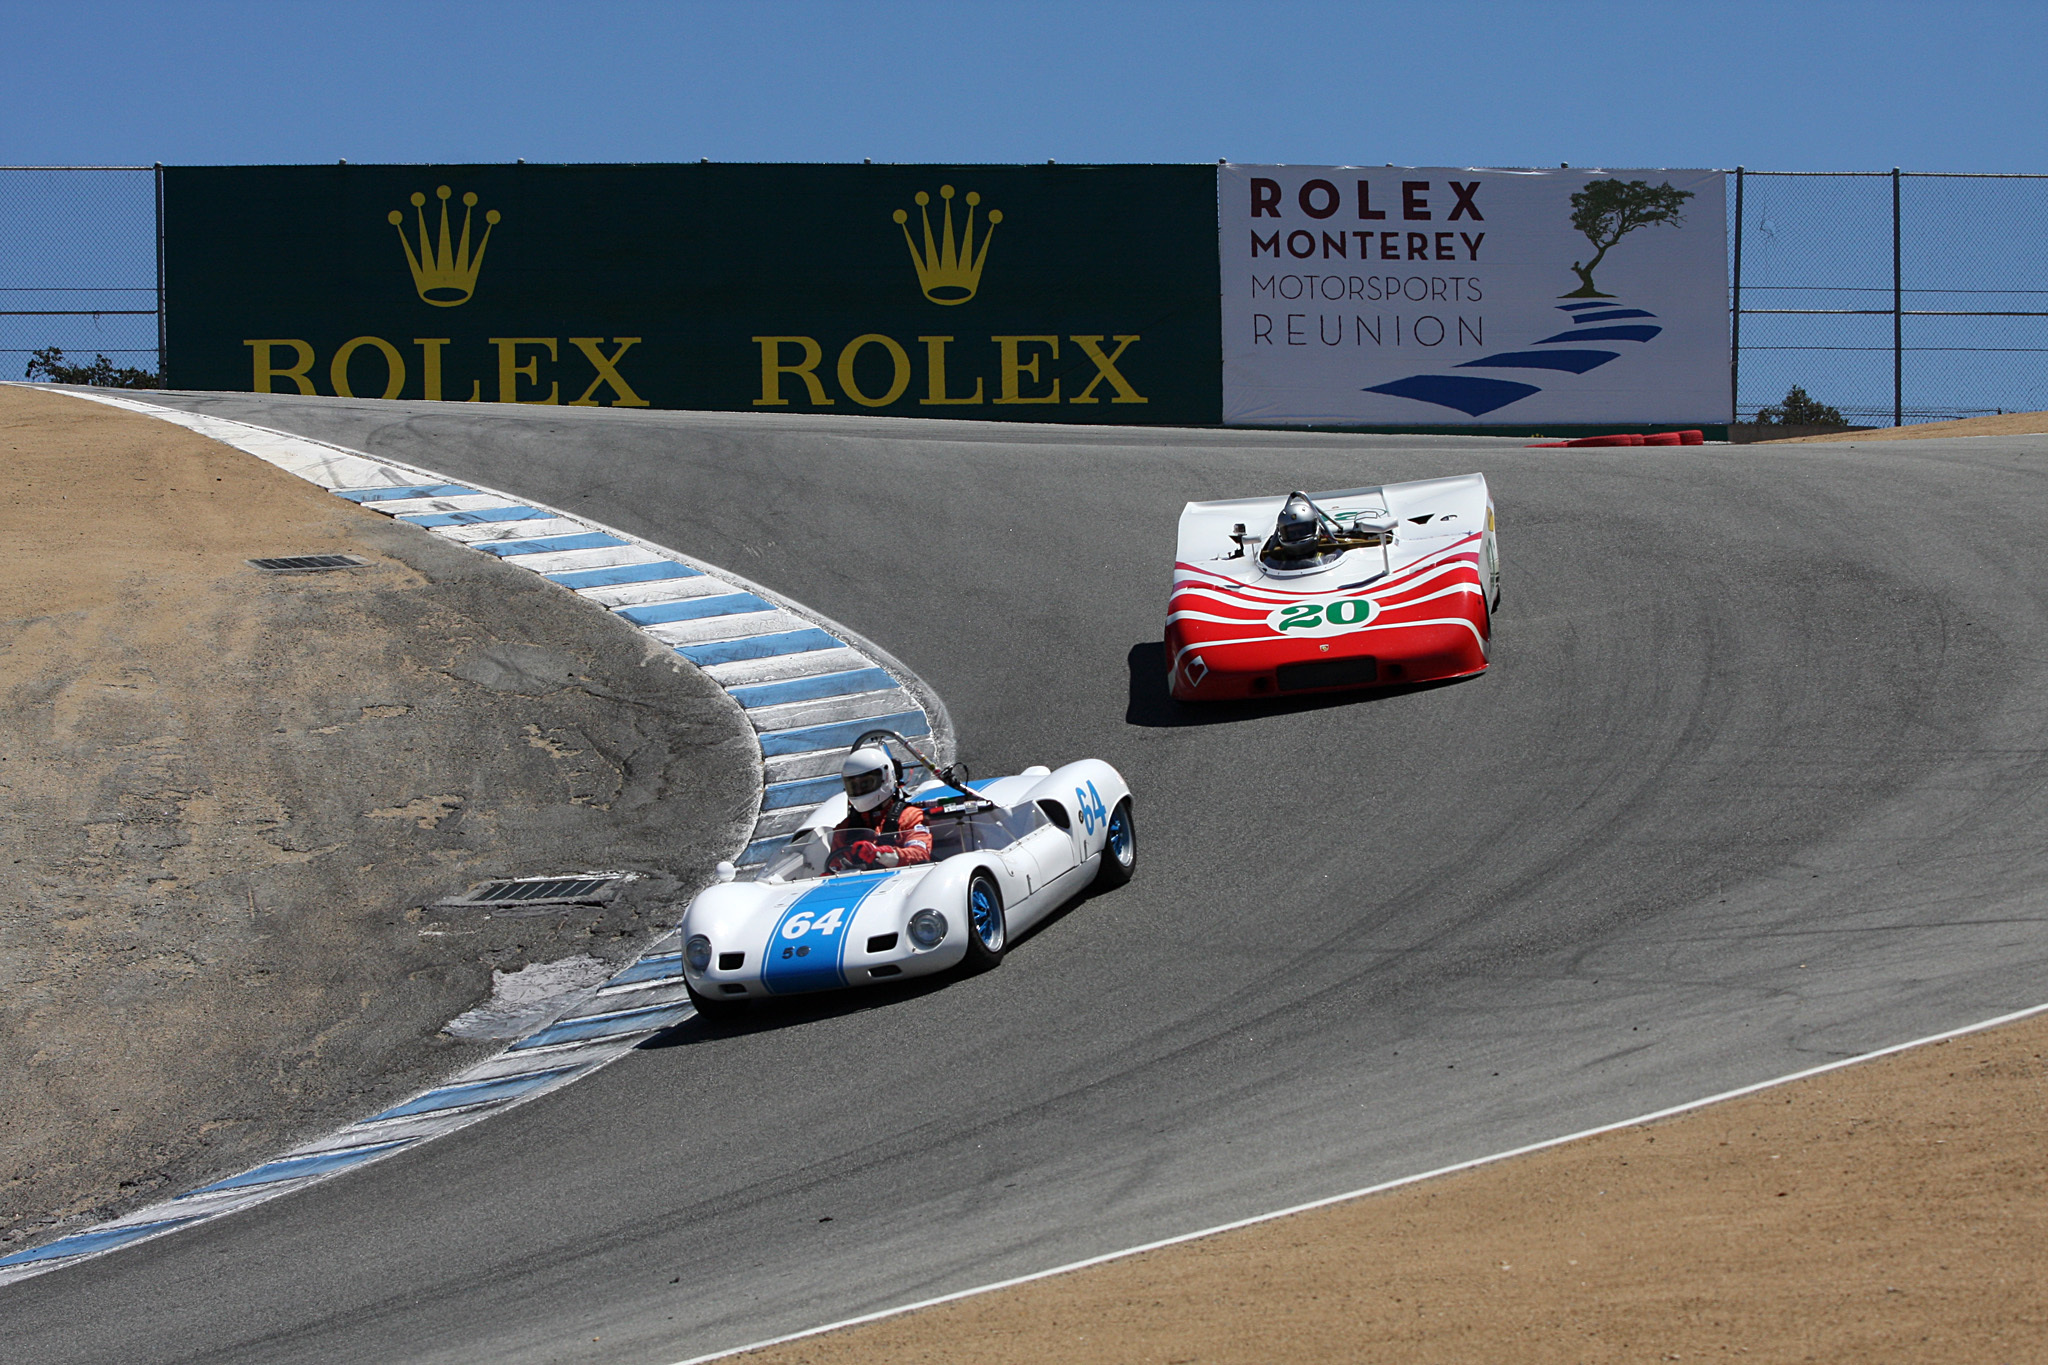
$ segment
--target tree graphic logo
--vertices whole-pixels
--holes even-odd
[[[1596,287],[1593,274],[1609,250],[1628,233],[1640,227],[1659,224],[1682,225],[1682,205],[1695,193],[1674,188],[1668,181],[1655,187],[1642,180],[1603,179],[1593,182],[1571,195],[1572,223],[1597,249],[1589,262],[1573,262],[1571,268],[1579,277],[1582,285],[1562,298],[1613,298]]]

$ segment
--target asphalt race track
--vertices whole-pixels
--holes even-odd
[[[714,1031],[694,1021],[585,1082],[420,1150],[247,1213],[0,1291],[8,1357],[41,1362],[669,1362],[1590,1127],[2048,1000],[2048,673],[2048,437],[1782,447],[1525,450],[1519,441],[1105,429],[193,395],[164,401],[321,437],[555,504],[731,568],[847,623],[916,668],[949,703],[965,757],[980,776],[1094,754],[1122,768],[1137,794],[1140,872],[1128,889],[1085,901],[1016,947],[1001,971],[955,985],[836,998]],[[1182,501],[1463,473],[1484,470],[1499,503],[1504,598],[1488,677],[1385,695],[1214,711],[1178,710],[1164,696],[1159,633]]]

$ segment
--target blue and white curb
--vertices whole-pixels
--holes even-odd
[[[761,746],[764,788],[755,824],[734,863],[756,869],[782,847],[806,811],[834,790],[844,749],[863,730],[882,727],[931,742],[941,763],[952,758],[952,732],[943,704],[915,674],[854,632],[755,583],[607,526],[484,487],[274,429],[103,394],[64,390],[78,397],[163,419],[253,455],[356,503],[531,571],[630,622],[714,679],[744,712]],[[237,1211],[428,1141],[576,1081],[693,1014],[681,974],[679,933],[672,930],[561,1016],[441,1085],[258,1166],[138,1211],[0,1258],[0,1286]]]

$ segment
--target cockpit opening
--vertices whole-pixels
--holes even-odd
[[[1258,558],[1263,569],[1291,576],[1332,566],[1353,549],[1387,547],[1395,533],[1392,524],[1379,524],[1359,514],[1343,520],[1331,516],[1301,491],[1289,494],[1277,517],[1274,530],[1261,546]]]

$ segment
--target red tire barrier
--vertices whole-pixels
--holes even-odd
[[[1697,445],[1704,444],[1704,433],[1698,429],[1649,434],[1613,434],[1558,441],[1533,443],[1525,448],[1566,448],[1591,447]]]

